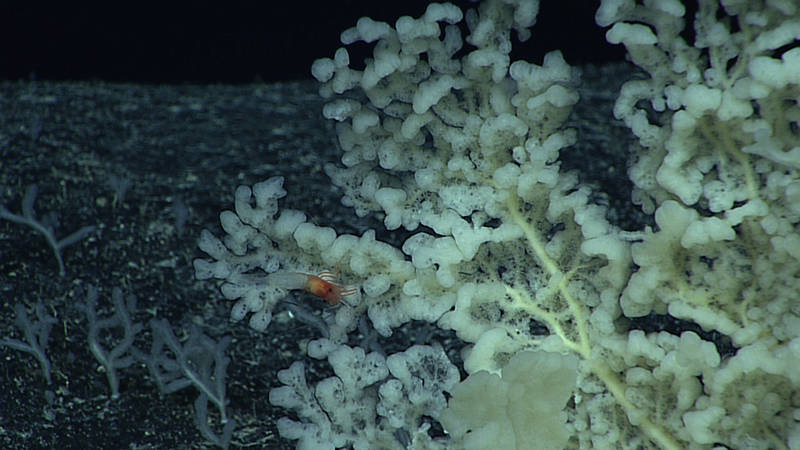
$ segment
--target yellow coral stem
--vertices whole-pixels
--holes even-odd
[[[579,342],[569,340],[555,315],[548,313],[533,305],[533,300],[525,294],[526,309],[546,322],[553,332],[559,336],[568,347],[585,358],[589,357],[590,347],[586,324],[581,305],[568,290],[568,282],[574,273],[575,268],[565,275],[555,261],[547,254],[539,234],[520,213],[518,200],[516,196],[510,195],[507,201],[508,209],[514,223],[521,228],[531,249],[541,265],[547,272],[551,281],[557,280],[556,288],[569,307],[577,329]],[[518,294],[520,292],[509,287]],[[516,299],[522,299],[519,295]]]
[[[592,365],[592,371],[602,380],[617,402],[625,411],[628,416],[640,410],[633,403],[629,401],[625,395],[625,386],[606,364],[601,362],[594,362]],[[643,416],[640,420],[638,426],[649,438],[663,449],[668,450],[679,450],[684,448],[673,436],[662,427],[651,422],[648,418]]]

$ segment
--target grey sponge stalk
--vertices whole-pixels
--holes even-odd
[[[56,319],[48,314],[44,305],[40,301],[35,306],[35,311],[38,319],[35,323],[30,320],[27,310],[24,305],[20,303],[15,306],[16,315],[15,324],[20,331],[24,334],[25,342],[14,338],[0,339],[0,345],[6,346],[16,350],[26,352],[36,357],[40,362],[43,374],[48,384],[51,384],[51,365],[45,351],[52,326],[57,323]]]
[[[78,306],[85,312],[89,323],[88,340],[90,350],[97,360],[104,367],[111,391],[111,399],[119,398],[119,380],[115,370],[126,368],[133,364],[135,360],[131,354],[125,355],[131,350],[135,335],[142,330],[143,326],[139,323],[133,323],[129,314],[135,310],[136,300],[135,296],[129,295],[127,302],[124,301],[122,291],[118,288],[114,288],[112,292],[112,300],[114,311],[113,315],[103,318],[98,318],[96,307],[98,295],[95,287],[90,285],[88,288],[86,304]],[[110,350],[105,348],[101,341],[100,333],[106,329],[111,329],[118,327],[123,329],[122,339]]]
[[[54,220],[48,220],[49,214],[42,220],[37,219],[33,206],[38,190],[37,185],[33,184],[28,187],[22,201],[22,215],[11,213],[4,205],[0,205],[0,218],[4,219],[17,223],[30,226],[43,235],[53,250],[59,266],[59,272],[60,276],[65,276],[65,267],[60,253],[62,249],[81,240],[95,230],[96,226],[85,226],[62,239],[57,239],[54,233]]]

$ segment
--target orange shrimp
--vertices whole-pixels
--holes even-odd
[[[272,273],[267,276],[267,282],[281,288],[289,290],[302,289],[322,299],[332,306],[338,305],[342,300],[342,298],[356,293],[358,289],[351,287],[347,287],[336,283],[337,278],[334,272],[324,271],[317,275],[296,272],[284,271],[280,270]]]

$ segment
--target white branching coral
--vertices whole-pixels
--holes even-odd
[[[294,421],[284,417],[278,421],[278,429],[283,437],[298,440],[299,448],[338,448],[350,446],[355,449],[385,448],[389,449],[416,448],[445,448],[447,441],[431,439],[427,433],[432,423],[425,417],[438,417],[446,405],[444,392],[453,388],[459,381],[458,369],[452,365],[442,349],[429,346],[414,346],[405,351],[385,357],[375,352],[367,354],[360,348],[336,344],[328,339],[310,341],[308,351],[310,357],[321,359],[326,358],[336,374],[311,386],[306,383],[303,363],[296,362],[288,369],[279,372],[279,380],[285,385],[270,390],[270,403],[296,411],[302,421]]]
[[[235,193],[235,211],[222,211],[219,219],[227,235],[221,240],[205,229],[201,235],[198,246],[212,259],[198,259],[194,260],[195,276],[199,279],[214,278],[224,280],[220,290],[226,298],[236,301],[231,311],[231,320],[238,321],[251,313],[249,324],[254,329],[264,331],[272,319],[272,311],[276,304],[287,296],[288,291],[284,285],[270,281],[270,275],[280,270],[308,274],[320,273],[335,267],[340,269],[339,277],[348,281],[358,280],[367,299],[383,296],[399,295],[400,286],[414,273],[411,264],[404,260],[400,251],[376,240],[374,231],[365,232],[362,236],[339,235],[331,228],[318,226],[306,221],[306,215],[296,210],[283,209],[278,215],[278,200],[286,195],[282,177],[273,177],[252,187],[240,186]],[[330,325],[332,339],[343,340],[347,332],[355,328],[357,312],[363,310],[363,303],[359,303],[360,295],[351,296],[338,308],[335,319]],[[389,335],[391,324],[388,320],[378,328]],[[380,316],[380,307],[374,306],[375,316]]]
[[[606,448],[787,448],[800,445],[800,353],[800,146],[799,69],[800,10],[789,1],[768,0],[755,10],[738,1],[701,1],[693,19],[676,0],[605,0],[595,16],[611,43],[624,43],[632,60],[650,76],[625,83],[614,110],[640,141],[629,174],[636,187],[633,201],[655,216],[656,230],[623,233],[607,221],[605,208],[592,203],[591,189],[559,166],[559,153],[577,141],[576,132],[563,126],[578,98],[579,75],[558,52],[546,54],[541,65],[510,59],[512,29],[520,39],[528,38],[539,8],[536,0],[488,0],[464,14],[451,4],[432,4],[421,18],[401,17],[394,26],[364,18],[341,36],[345,46],[361,40],[374,46],[363,70],[352,69],[346,48],[315,62],[311,72],[321,83],[325,117],[336,120],[343,167],[329,164],[326,171],[358,215],[378,214],[388,231],[403,227],[412,233],[399,250],[376,240],[372,230],[359,238],[309,224],[301,212],[278,209],[278,199],[285,195],[280,177],[236,191],[236,211],[220,215],[226,238],[203,233],[200,247],[212,258],[195,262],[197,277],[223,279],[222,293],[236,302],[231,316],[237,320],[252,312],[251,327],[264,330],[275,303],[288,293],[268,276],[280,270],[313,273],[333,267],[362,293],[355,302],[341,306],[331,324],[331,340],[309,347],[309,355],[329,360],[337,376],[309,388],[299,362],[279,376],[286,387],[273,390],[272,402],[296,410],[302,422],[281,421],[282,436],[319,445],[396,446],[404,440],[432,446],[444,445],[419,418],[441,419],[453,447],[478,447],[499,428],[516,434],[510,445],[526,439],[513,392],[524,392],[528,417],[549,429],[555,447]],[[386,359],[343,344],[363,312],[382,335],[415,318],[455,332],[468,345],[463,364],[470,377],[456,388],[455,372],[426,370],[432,360],[440,368],[452,367],[446,357],[415,347]],[[490,400],[498,414],[484,417],[465,406],[477,384],[507,396]],[[656,315],[694,327],[656,332],[637,329],[636,318]],[[535,380],[557,376],[560,396],[546,397],[548,385]],[[695,27],[694,43],[683,40],[686,19]],[[442,390],[455,395],[444,414]]]
[[[596,16],[599,24],[610,27],[608,41],[625,44],[631,60],[647,72],[649,79],[626,82],[616,103],[615,115],[626,122],[639,139],[638,159],[629,173],[637,188],[634,198],[655,215],[658,232],[647,231],[631,249],[637,267],[619,302],[628,317],[644,316],[654,311],[693,322],[730,338],[738,352],[718,365],[708,365],[702,372],[702,386],[679,395],[686,431],[674,433],[679,439],[704,444],[723,443],[737,447],[786,448],[789,436],[798,436],[798,382],[793,370],[800,362],[800,201],[800,47],[800,10],[793,2],[777,1],[753,2],[701,1],[695,17],[684,17],[684,6],[674,1],[636,2],[632,1],[604,1]],[[694,20],[694,42],[682,38],[686,20]],[[676,431],[682,422],[673,421]]]

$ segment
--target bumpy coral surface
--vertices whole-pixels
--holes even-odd
[[[437,323],[469,344],[464,367],[470,376],[458,386],[440,381],[426,395],[454,394],[449,408],[419,406],[412,394],[418,386],[388,365],[396,379],[374,388],[387,374],[379,358],[345,346],[326,354],[339,378],[310,391],[299,365],[283,373],[276,401],[297,411],[307,425],[283,423],[282,430],[292,439],[364,446],[371,436],[383,443],[414,439],[421,446],[478,447],[495,426],[521,431],[512,401],[499,397],[490,404],[504,413],[489,417],[463,405],[467,398],[478,398],[469,386],[530,395],[530,423],[558,416],[556,437],[581,448],[786,448],[800,446],[800,173],[800,49],[800,11],[791,1],[768,1],[756,9],[735,1],[701,1],[694,18],[675,0],[606,0],[596,14],[611,43],[622,43],[647,76],[624,84],[614,110],[638,139],[629,175],[636,187],[632,200],[654,215],[657,228],[624,233],[607,221],[605,208],[591,202],[591,189],[560,168],[558,153],[576,142],[576,133],[563,125],[578,97],[579,74],[557,51],[545,55],[542,65],[510,60],[512,33],[525,40],[537,16],[537,1],[488,1],[465,14],[453,5],[431,5],[421,18],[401,17],[394,26],[364,18],[341,35],[344,45],[364,40],[375,48],[361,71],[351,68],[347,49],[314,63],[313,71],[328,102],[323,113],[337,124],[343,166],[329,165],[326,171],[358,215],[378,214],[389,231],[402,227],[414,234],[398,249],[376,240],[373,231],[354,237],[308,223],[301,212],[279,209],[278,200],[286,194],[278,177],[236,192],[236,211],[222,213],[223,240],[205,232],[200,245],[212,258],[195,263],[198,277],[223,279],[222,294],[236,302],[231,316],[239,320],[251,312],[251,326],[264,330],[274,306],[289,290],[269,283],[268,275],[282,269],[312,274],[337,266],[341,278],[358,286],[360,294],[339,308],[331,324],[331,345],[342,345],[363,313],[383,336],[412,319]],[[568,401],[536,401],[549,387],[518,376],[519,358],[531,351],[555,355],[570,393]],[[630,324],[643,315],[694,325],[698,331],[648,332]],[[419,420],[422,412],[452,428],[451,440],[419,437],[428,429]],[[359,416],[375,430],[354,435],[347,427]],[[358,362],[350,374],[335,362],[346,353]],[[529,377],[549,377],[548,367],[530,363]],[[538,448],[535,443],[518,437],[510,448]],[[693,20],[694,42],[685,41],[687,20]],[[419,380],[442,380],[417,368]],[[339,398],[346,409],[321,404]]]

